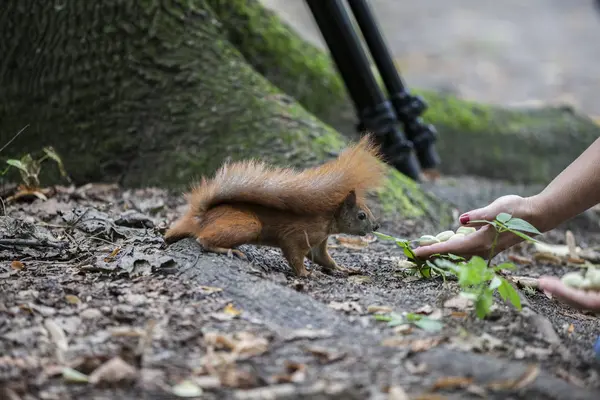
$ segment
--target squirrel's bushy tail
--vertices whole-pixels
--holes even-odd
[[[201,183],[192,190],[188,197],[191,208],[196,216],[201,216],[211,207],[225,203],[248,203],[303,214],[312,214],[327,213],[335,210],[353,189],[362,202],[367,191],[379,186],[385,174],[385,164],[381,161],[379,151],[368,134],[358,142],[346,148],[337,158],[319,166],[300,171],[290,168],[274,167],[255,160],[224,164],[211,179],[202,178]]]

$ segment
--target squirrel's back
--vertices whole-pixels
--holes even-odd
[[[335,210],[353,189],[356,193],[358,200],[362,202],[367,191],[378,186],[385,174],[385,165],[380,159],[379,152],[367,134],[357,143],[348,147],[335,159],[318,166],[300,171],[290,168],[275,167],[255,160],[223,164],[212,179],[202,178],[201,183],[192,189],[188,197],[192,212],[196,215],[201,216],[210,208],[225,203],[248,203],[303,214],[314,214],[327,213]]]

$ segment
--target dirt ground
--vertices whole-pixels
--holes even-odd
[[[182,197],[154,189],[125,191],[110,185],[89,185],[79,188],[59,188],[47,194],[48,200],[23,201],[6,205],[5,216],[0,217],[0,385],[5,399],[166,399],[195,395],[207,399],[326,399],[403,399],[402,390],[415,399],[469,399],[492,398],[597,399],[600,392],[599,365],[594,359],[593,344],[598,334],[598,318],[561,304],[534,289],[522,288],[523,309],[519,312],[496,298],[494,312],[484,321],[476,319],[471,305],[459,300],[456,282],[413,278],[405,272],[402,252],[390,242],[331,239],[331,254],[340,264],[361,269],[358,276],[327,275],[316,269],[308,279],[295,279],[277,249],[243,246],[250,263],[222,255],[204,254],[194,241],[186,239],[166,248],[160,234],[183,209]],[[544,273],[561,274],[572,268],[556,257],[541,257],[527,244],[504,255],[523,264],[509,275],[535,278]],[[378,308],[425,315],[444,324],[440,332],[409,325],[391,326],[374,318]],[[405,237],[418,237],[425,228],[417,221],[384,221],[381,231]],[[589,232],[575,235],[579,246],[588,250],[600,245],[600,235]],[[564,231],[555,231],[542,239],[549,243],[564,243]]]

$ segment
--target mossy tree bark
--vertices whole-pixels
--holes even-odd
[[[4,153],[13,156],[29,151],[39,151],[43,145],[53,145],[64,159],[66,167],[76,182],[116,180],[127,186],[156,185],[181,188],[200,175],[212,173],[225,159],[262,158],[278,164],[310,166],[329,158],[343,147],[345,138],[310,113],[256,71],[230,41],[231,33],[214,12],[227,4],[206,0],[127,0],[42,2],[31,0],[10,0],[3,3],[0,14],[0,140],[5,144],[24,124],[30,126]],[[443,203],[421,191],[418,187],[390,168],[390,180],[379,196],[386,211],[399,212],[407,218],[426,215],[441,225],[448,222],[449,210]],[[250,10],[259,3],[236,1],[226,5]],[[313,71],[308,64],[304,71]]]
[[[600,136],[600,128],[590,119],[567,108],[554,107],[532,110],[518,110],[484,105],[429,91],[413,90],[426,99],[430,107],[424,116],[427,121],[435,125],[440,133],[437,148],[443,159],[441,169],[447,174],[469,174],[526,183],[548,183],[593,142]],[[302,38],[256,0],[208,0],[224,25],[229,39],[255,68],[317,116],[341,132],[351,136],[354,130],[355,118],[343,84],[327,54]]]

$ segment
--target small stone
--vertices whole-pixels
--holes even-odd
[[[84,310],[80,313],[80,317],[83,319],[97,319],[103,316],[102,312],[99,309],[93,308],[89,308]]]

